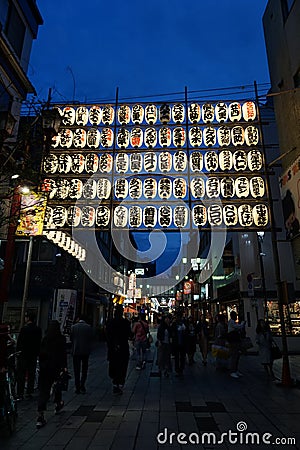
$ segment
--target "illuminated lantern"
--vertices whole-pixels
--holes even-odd
[[[84,171],[85,165],[85,159],[83,155],[81,154],[76,153],[71,155],[72,162],[71,171],[74,173],[81,173]]]
[[[66,221],[68,225],[74,227],[72,226],[77,227],[80,225],[81,219],[81,210],[79,207],[75,206],[72,206],[68,208],[67,213],[67,217]]]
[[[75,115],[76,117],[75,110],[75,109],[71,107],[65,107],[62,112],[61,123],[66,126],[70,126],[74,125],[75,121]]]
[[[233,157],[233,165],[235,170],[238,171],[242,171],[246,170],[247,166],[247,155],[245,151],[243,150],[238,150],[234,152]]]
[[[244,103],[242,107],[243,117],[245,121],[251,121],[255,120],[256,116],[256,108],[255,103],[251,101],[248,101]]]
[[[111,154],[104,153],[99,156],[99,171],[102,173],[110,173],[112,169],[113,163],[113,158]]]
[[[102,117],[102,111],[101,107],[97,105],[92,105],[89,112],[89,121],[92,125],[97,126],[100,124]]]
[[[76,178],[69,180],[69,198],[72,199],[80,199],[82,195],[83,188],[83,184],[81,180],[79,179],[74,179]]]
[[[160,198],[163,199],[169,199],[172,193],[172,183],[170,179],[166,178],[161,178],[158,183],[158,193]]]
[[[218,178],[216,177],[211,177],[206,180],[206,193],[209,199],[210,198],[218,198],[220,195],[220,183]]]
[[[143,164],[142,155],[139,153],[132,153],[130,156],[130,169],[133,173],[137,173],[141,172]]]
[[[58,166],[57,171],[60,173],[68,173],[71,169],[72,163],[72,159],[70,155],[68,154],[63,154],[65,153],[61,154],[60,153],[58,160]]]
[[[132,227],[138,228],[139,227],[142,225],[142,211],[141,207],[137,206],[131,206],[129,209],[129,226]]]
[[[79,126],[84,126],[87,124],[89,116],[88,110],[86,107],[82,106],[81,106],[76,109],[76,124]]]
[[[88,173],[93,173],[97,172],[99,165],[99,159],[97,154],[95,153],[87,153],[85,157],[85,171]]]
[[[231,137],[230,128],[225,126],[222,126],[218,128],[217,133],[217,137],[219,146],[229,146],[231,141]]]
[[[46,209],[44,219],[44,228],[51,227],[52,222],[53,210],[51,207],[47,206]],[[48,235],[49,237],[49,234]]]
[[[201,115],[201,109],[200,105],[196,103],[193,103],[188,106],[188,117],[190,122],[193,123],[197,123],[200,121]]]
[[[197,199],[202,198],[205,196],[205,185],[204,180],[200,177],[196,177],[191,180],[191,193],[193,197]]]
[[[232,169],[233,163],[233,159],[231,151],[227,150],[224,150],[219,153],[219,165],[221,170],[224,171],[229,171]]]
[[[184,178],[175,178],[173,182],[173,194],[175,198],[183,198],[186,196],[187,190],[186,182]]]
[[[69,181],[66,179],[57,179],[56,182],[56,197],[59,199],[65,200],[68,196],[69,190]]]
[[[148,124],[152,125],[156,123],[157,119],[157,109],[156,105],[152,104],[150,104],[146,106],[145,111],[145,119]]]
[[[104,105],[102,111],[102,120],[103,124],[107,125],[111,125],[114,121],[115,114],[114,112],[114,108],[110,105]]]
[[[183,151],[177,151],[173,156],[173,162],[174,170],[178,172],[182,172],[186,170],[187,164],[187,157],[185,152]]]
[[[247,198],[249,195],[249,182],[248,178],[244,177],[237,177],[235,181],[235,188],[236,196],[240,198]]]
[[[103,205],[101,205],[96,208],[96,225],[100,227],[107,227],[110,221],[110,209],[107,207]]]
[[[72,144],[73,136],[73,132],[69,129],[61,129],[60,134],[60,147],[65,148],[71,148]]]
[[[62,227],[65,225],[67,214],[65,207],[61,206],[55,206],[53,209],[52,221],[55,227]]]
[[[214,121],[214,106],[211,104],[210,104],[207,103],[202,105],[202,119],[204,123],[210,123]]]
[[[159,155],[159,170],[162,172],[168,172],[171,170],[172,166],[172,156],[170,152],[161,152]]]
[[[160,207],[159,206],[158,215],[158,221],[160,226],[163,227],[168,227],[171,225],[172,219],[172,210],[170,206],[165,205]]]
[[[133,199],[138,199],[141,197],[142,193],[142,181],[138,178],[131,178],[129,182],[129,196]]]
[[[203,168],[203,155],[199,152],[195,151],[190,154],[190,167],[192,172],[201,172]]]
[[[234,103],[229,104],[229,117],[230,121],[234,122],[236,121],[240,121],[242,116],[242,109],[240,103],[236,102],[232,102]]]
[[[145,152],[144,157],[144,170],[147,172],[154,172],[156,171],[157,163],[157,157],[156,153],[152,152]]]
[[[185,131],[183,127],[177,127],[173,129],[173,140],[174,146],[179,147],[179,148],[184,146],[186,139],[186,135]]]
[[[84,148],[86,144],[86,131],[83,129],[76,129],[73,134],[73,144],[75,148]]]
[[[252,197],[256,198],[263,197],[265,193],[265,188],[264,181],[262,177],[254,177],[250,179],[250,190]]]
[[[84,206],[82,207],[81,216],[81,223],[83,227],[93,227],[95,223],[95,208],[94,208],[90,206]]]
[[[206,224],[207,220],[207,213],[206,209],[204,205],[195,205],[192,210],[192,214],[193,224],[198,227],[200,226],[204,226]]]
[[[132,106],[131,117],[131,121],[135,124],[140,124],[143,122],[144,114],[144,110],[142,106],[143,105],[136,104]]]
[[[56,181],[52,179],[44,179],[41,188],[43,192],[47,192],[49,195],[49,199],[53,199],[56,194]]]
[[[60,144],[60,133],[58,133],[58,134],[52,137],[51,142],[51,147],[53,148],[57,148]]]
[[[223,218],[223,214],[222,207],[218,204],[214,204],[208,207],[208,220],[210,225],[213,226],[219,226],[222,224]]]
[[[238,210],[239,222],[242,227],[247,227],[251,226],[253,222],[253,218],[252,209],[250,205],[248,204],[243,204],[238,207]]]
[[[129,165],[129,158],[128,154],[124,153],[118,153],[116,157],[115,168],[115,170],[119,173],[125,173],[128,171]]]
[[[54,231],[54,235],[53,233],[52,238],[53,243],[60,244],[62,243],[62,241],[64,234],[62,231]]]
[[[97,197],[100,199],[108,199],[110,195],[111,191],[111,183],[109,179],[103,178],[99,178],[97,184]]]
[[[101,136],[101,134],[99,130],[95,128],[90,128],[87,133],[86,142],[88,147],[91,148],[99,148]]]
[[[200,127],[196,126],[195,127],[191,127],[189,130],[189,142],[191,146],[196,147],[200,147],[202,143],[202,131]]]
[[[227,204],[223,207],[223,219],[226,226],[235,226],[238,222],[238,213],[237,208],[235,205]]]
[[[152,148],[156,146],[157,142],[157,133],[155,128],[146,128],[144,137],[144,141],[147,148]]]
[[[218,154],[214,151],[207,151],[204,156],[205,167],[207,171],[216,171],[218,168],[218,161],[219,163]]]
[[[141,147],[143,142],[143,132],[141,128],[137,127],[131,129],[130,138],[130,143],[132,147],[137,148]]]
[[[58,166],[58,159],[56,155],[54,154],[49,154],[44,157],[43,166],[43,170],[45,173],[49,173],[53,174],[56,173]]]
[[[264,204],[256,204],[253,208],[253,216],[254,224],[259,227],[265,227],[268,223],[269,219],[268,212],[268,207]]]
[[[245,140],[245,134],[244,130],[242,126],[236,126],[231,129],[231,136],[232,144],[235,146],[243,145]]]
[[[121,105],[118,109],[117,116],[119,123],[122,125],[128,124],[130,120],[130,109],[128,105]]]
[[[208,147],[210,146],[214,146],[216,143],[216,129],[212,127],[207,127],[205,128],[204,129],[203,135],[204,141],[204,145]]]
[[[174,208],[173,215],[173,221],[176,227],[177,226],[179,228],[183,228],[187,226],[189,215],[189,211],[187,207],[183,206],[177,206]]]
[[[143,213],[143,222],[145,227],[153,227],[156,225],[157,221],[157,211],[155,207],[153,206],[148,206],[144,208]]]
[[[171,129],[167,127],[164,126],[159,129],[159,143],[161,147],[169,147],[171,144]]]
[[[128,183],[127,179],[123,178],[118,178],[115,182],[115,187],[114,191],[116,198],[121,199],[123,199],[127,197],[128,193]]]
[[[128,147],[130,138],[130,134],[128,130],[125,128],[120,128],[117,133],[117,143],[118,147],[123,149]]]
[[[227,105],[223,102],[220,102],[216,104],[215,109],[215,114],[217,122],[222,123],[227,121],[228,119],[228,109]]]
[[[185,116],[185,110],[184,105],[180,103],[177,103],[173,105],[172,110],[172,118],[173,122],[179,124],[179,123],[183,123]]]
[[[155,179],[151,178],[147,178],[144,180],[143,191],[144,197],[148,199],[152,199],[156,197],[157,191],[157,183]]]
[[[224,198],[230,198],[234,197],[235,193],[235,182],[233,178],[229,177],[225,177],[221,179],[221,193]]]
[[[248,166],[251,172],[252,171],[260,171],[262,167],[263,163],[262,155],[260,151],[256,149],[253,149],[249,151],[248,156]]]
[[[113,144],[114,137],[114,133],[112,129],[107,127],[106,127],[102,129],[101,137],[100,140],[102,147],[107,148],[111,147]]]
[[[95,179],[89,178],[91,179],[86,180],[83,186],[83,198],[88,199],[93,199],[96,197],[97,189],[97,183]]]
[[[251,125],[245,128],[245,137],[246,145],[250,146],[254,146],[258,144],[259,140],[259,131],[257,127]]]
[[[170,122],[171,116],[171,109],[169,105],[165,103],[166,104],[162,104],[159,109],[159,119],[161,123],[166,124],[169,122]]]

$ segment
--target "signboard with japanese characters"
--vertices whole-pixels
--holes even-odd
[[[269,227],[268,191],[265,182],[263,153],[260,136],[258,104],[250,100],[240,101],[194,101],[188,102],[127,103],[90,105],[61,105],[57,107],[61,116],[61,126],[58,136],[53,138],[50,151],[44,154],[42,191],[48,195],[48,207],[52,210],[53,223],[58,228],[68,227],[131,228],[138,230],[157,228],[180,229],[222,227],[255,229]]]

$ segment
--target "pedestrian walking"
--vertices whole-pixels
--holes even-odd
[[[226,346],[227,328],[225,317],[225,315],[220,312],[216,318],[217,323],[215,327],[214,338],[214,344],[218,349],[216,357],[216,369],[222,370],[226,370],[228,364],[229,350]]]
[[[258,322],[256,330],[256,342],[259,348],[259,355],[260,361],[264,368],[268,377],[270,377],[274,382],[276,379],[273,370],[273,362],[271,353],[273,337],[271,331],[269,324],[262,319],[261,318]]]
[[[208,345],[208,328],[205,316],[202,314],[198,323],[197,322],[196,331],[198,338],[200,350],[202,357],[202,363],[205,367],[207,365]]]
[[[170,316],[163,316],[160,321],[157,331],[157,361],[160,375],[163,373],[165,377],[169,377],[170,372],[172,371],[171,360],[171,347],[170,340],[171,336],[170,321]]]
[[[40,428],[46,424],[44,413],[47,409],[47,404],[50,397],[51,388],[54,384],[54,393],[55,413],[57,413],[63,408],[64,404],[62,397],[62,390],[61,385],[58,381],[62,375],[68,373],[67,366],[67,362],[66,341],[65,336],[61,334],[59,321],[53,320],[50,323],[45,336],[42,340],[39,358],[40,363],[39,384],[38,411],[38,416],[36,424],[36,428]]]
[[[123,309],[122,305],[116,305],[114,317],[111,321],[108,322],[106,329],[107,345],[108,351],[107,358],[109,362],[109,376],[112,380],[113,386],[113,394],[122,394],[127,372],[129,357],[129,345],[128,340],[132,338],[132,333],[130,323],[127,319],[123,318]]]
[[[186,326],[184,322],[181,314],[177,314],[173,321],[171,325],[171,344],[172,354],[174,354],[175,364],[175,368],[176,376],[182,377],[184,371],[186,358]]]
[[[230,315],[230,319],[228,322],[228,328],[227,341],[229,342],[230,358],[229,364],[230,368],[230,376],[234,378],[238,378],[244,375],[238,370],[239,361],[241,352],[241,336],[245,330],[245,322],[239,323],[237,321],[237,314],[235,311],[231,311]]]
[[[187,352],[189,364],[190,365],[194,364],[194,357],[196,350],[196,329],[194,321],[191,315],[188,319],[187,326]]]
[[[75,394],[81,394],[79,393],[86,394],[86,389],[85,385],[87,377],[88,369],[88,363],[91,350],[92,338],[92,330],[91,326],[87,323],[84,315],[80,315],[75,324],[71,328],[70,338],[72,345],[72,349],[73,365],[75,384]]]
[[[31,398],[34,391],[34,386],[37,362],[37,358],[39,354],[42,336],[42,331],[40,327],[35,324],[35,316],[32,312],[28,312],[25,316],[25,325],[21,329],[18,337],[16,350],[21,352],[18,359],[17,372],[17,394],[19,399],[23,399],[24,395],[26,375],[27,377],[27,382],[26,397]]]
[[[136,353],[137,361],[136,366],[136,370],[140,370],[145,368],[146,362],[147,338],[149,331],[149,326],[146,320],[146,317],[144,313],[140,313],[139,320],[135,322],[133,326],[132,331],[134,335]]]

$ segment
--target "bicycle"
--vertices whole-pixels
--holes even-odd
[[[0,423],[4,424],[7,428],[10,435],[15,431],[16,426],[17,412],[17,403],[15,389],[16,382],[15,369],[15,359],[19,356],[21,351],[10,354],[7,359],[7,368],[3,370],[0,374]]]

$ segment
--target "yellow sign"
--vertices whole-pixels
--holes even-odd
[[[33,236],[42,235],[43,229],[43,224],[45,213],[47,200],[45,196],[32,192],[30,194],[21,196],[20,213],[20,221],[16,231],[16,236]]]

